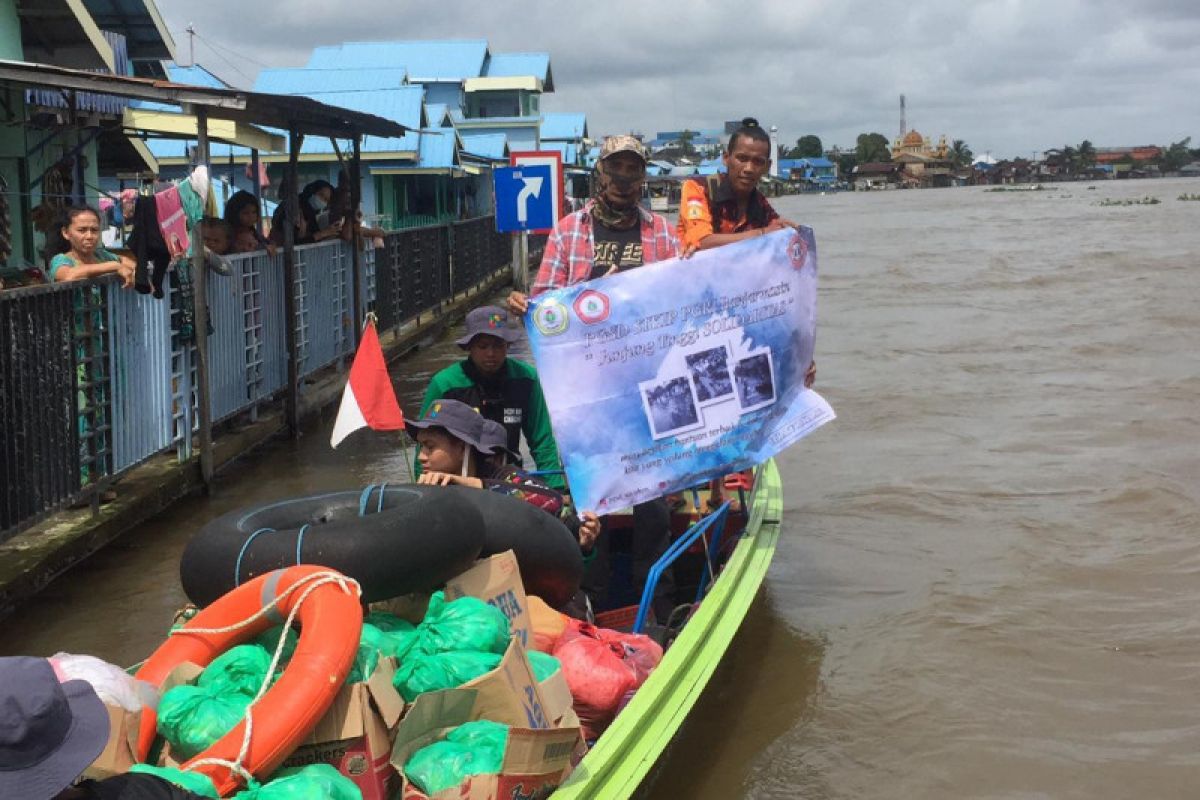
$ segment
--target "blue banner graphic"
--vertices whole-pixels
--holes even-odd
[[[817,253],[811,229],[802,227],[646,266],[540,295],[530,303],[527,330],[576,507],[603,514],[763,462],[836,417],[826,401],[802,383],[813,353],[816,315]]]

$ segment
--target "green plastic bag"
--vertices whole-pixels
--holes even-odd
[[[282,769],[275,773],[270,781],[255,789],[247,789],[233,795],[233,800],[362,800],[362,793],[352,780],[342,775],[329,764],[315,764],[303,767]]]
[[[417,629],[409,622],[389,613],[375,611],[367,615],[364,625],[371,625],[379,629],[386,636],[380,641],[380,656],[402,659],[416,641],[417,637]]]
[[[145,764],[135,764],[130,768],[129,773],[140,773],[153,775],[167,781],[192,793],[205,797],[219,799],[219,795],[211,780],[204,774],[197,772],[191,772],[169,767],[158,767]]]
[[[402,662],[393,679],[393,684],[406,702],[412,702],[420,694],[459,686],[496,668],[502,657],[493,653],[469,652],[448,652],[429,655],[414,651]]]
[[[235,727],[241,721],[252,697],[235,692],[220,694],[209,687],[182,685],[168,690],[161,698],[157,712],[157,731],[170,743],[175,754],[180,761],[189,759],[206,749]]]
[[[196,685],[222,695],[233,693],[245,695],[251,698],[259,693],[272,657],[264,648],[254,643],[235,646],[212,661],[197,680]]]
[[[562,667],[558,659],[551,655],[534,650],[530,650],[525,654],[528,656],[534,675],[536,681],[540,683],[550,677]]]
[[[484,720],[463,724],[449,732],[446,739],[432,744],[415,752],[404,765],[404,771],[408,779],[426,794],[430,795],[459,785],[469,776],[487,774],[499,774],[507,742],[508,726]]]
[[[503,654],[510,642],[511,636],[508,618],[498,609],[477,598],[463,597],[447,603],[440,591],[432,595],[428,611],[424,619],[417,629],[417,647],[427,655],[455,651],[471,651]]]
[[[363,623],[359,646],[347,679],[347,683],[358,683],[368,680],[375,670],[381,655],[381,647],[390,647],[390,641],[382,631],[372,625]]]

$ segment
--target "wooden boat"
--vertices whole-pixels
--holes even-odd
[[[676,734],[722,659],[758,591],[776,550],[782,512],[782,487],[777,467],[772,459],[757,468],[752,493],[747,503],[749,514],[744,530],[725,534],[737,536],[737,545],[695,611],[665,654],[663,660],[565,782],[552,794],[556,800],[567,798],[604,798],[610,800],[629,797],[639,786]]]

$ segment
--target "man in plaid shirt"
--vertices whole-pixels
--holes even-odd
[[[582,209],[559,220],[548,240],[539,270],[530,290],[530,296],[650,263],[676,257],[682,253],[674,228],[664,217],[644,210],[639,204],[646,175],[646,153],[640,142],[631,135],[606,137],[596,169],[600,191]],[[525,314],[528,297],[519,292],[512,292],[508,302],[510,313]]]
[[[639,205],[646,177],[647,153],[636,138],[626,135],[605,138],[596,168],[598,192],[582,209],[559,220],[547,242],[540,268],[530,290],[530,296],[678,256],[692,253],[681,248],[673,227],[661,216],[645,210]],[[651,567],[669,546],[670,511],[665,497],[633,506],[633,587],[639,597]],[[595,556],[587,567],[583,587],[591,603],[608,608],[607,591],[610,570],[608,520],[601,517],[601,532],[595,542]],[[653,605],[656,616],[665,622],[674,604],[674,583],[670,568],[660,578]],[[513,291],[508,298],[509,313],[523,315],[529,306],[525,294]]]

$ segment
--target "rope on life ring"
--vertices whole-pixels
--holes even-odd
[[[361,589],[356,581],[328,568],[306,565],[271,572],[237,587],[194,617],[187,625],[171,632],[171,636],[143,665],[136,676],[158,686],[176,666],[189,661],[203,667],[221,652],[281,622],[284,628],[263,682],[238,725],[206,750],[182,765],[183,769],[208,775],[223,797],[239,787],[240,781],[252,786],[256,776],[271,773],[307,735],[332,704],[351,667],[361,635]],[[298,617],[302,624],[300,638],[291,662],[273,687],[271,681],[282,655],[286,634]],[[138,759],[146,759],[156,732],[157,716],[147,709],[143,714],[138,744]],[[255,711],[261,711],[256,737]]]

